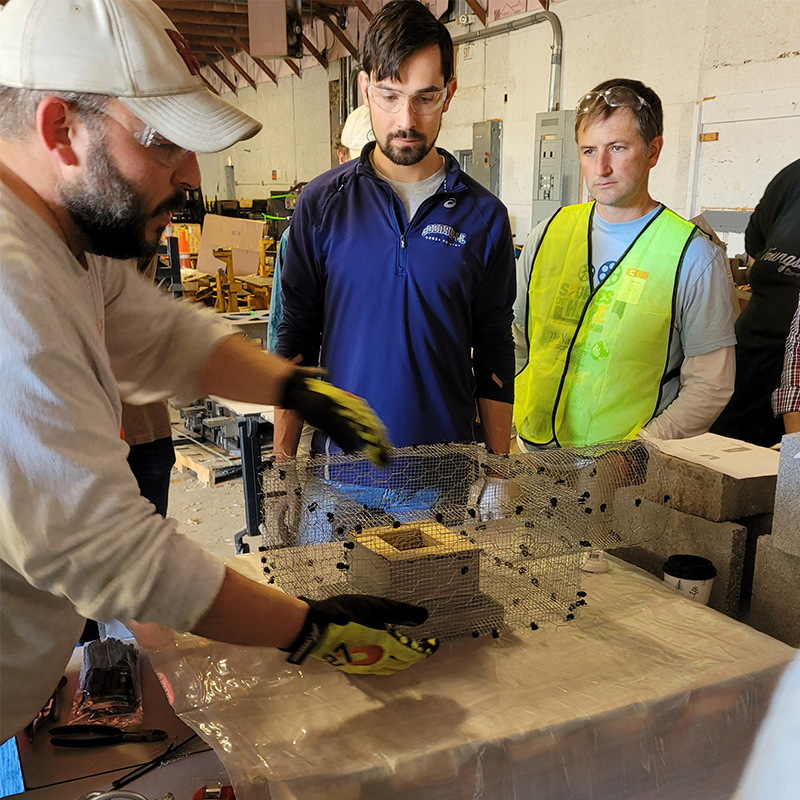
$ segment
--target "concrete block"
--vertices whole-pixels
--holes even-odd
[[[363,592],[413,602],[421,602],[427,599],[451,605],[462,605],[470,601],[478,592],[481,548],[452,533],[444,526],[434,521],[424,520],[419,522],[402,525],[371,528],[349,534],[353,544],[349,557],[348,582]]]
[[[445,526],[428,519],[403,525],[378,527],[348,533],[353,546],[348,555],[349,568],[346,573],[348,583],[361,592],[416,603],[424,603],[431,614],[421,627],[412,629],[414,637],[436,635],[445,640],[467,636],[476,631],[484,634],[502,628],[505,614],[502,604],[480,590],[480,565],[481,547],[449,531]]]
[[[749,608],[753,584],[753,576],[755,565],[757,544],[761,536],[770,535],[772,528],[773,514],[761,514],[736,520],[736,524],[743,526],[747,531],[744,567],[742,579],[742,602],[740,606],[740,614],[746,614]]]
[[[793,647],[800,647],[800,616],[796,611],[795,597],[800,580],[800,557],[781,550],[776,546],[774,535],[758,537],[752,595],[749,612],[743,621],[760,631],[778,639]]]
[[[715,522],[685,513],[644,499],[639,503],[624,501],[619,495],[627,496],[631,489],[619,491],[615,504],[616,531],[627,546],[611,549],[607,551],[663,579],[663,563],[671,554],[682,553],[693,554],[710,559],[717,569],[717,576],[712,589],[709,606],[734,618],[738,617],[747,533],[745,527],[729,522]]]
[[[643,497],[682,512],[717,522],[737,520],[741,518],[772,512],[776,485],[776,475],[738,479],[697,464],[658,452],[653,452]]]
[[[800,433],[785,435],[782,440],[775,503],[775,508],[772,531],[774,547],[796,556],[800,556]]]

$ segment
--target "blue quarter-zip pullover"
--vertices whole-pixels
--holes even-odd
[[[360,158],[335,168],[306,185],[293,215],[282,278],[284,313],[276,352],[290,359],[302,353],[303,364],[324,366],[332,384],[366,398],[387,425],[394,446],[474,439],[475,397],[513,402],[514,358],[511,324],[515,288],[513,246],[507,210],[497,198],[460,170],[456,160],[444,150],[445,178],[439,190],[422,204],[409,222],[401,202],[390,186],[377,175],[369,159],[374,144],[365,147]],[[325,447],[318,433],[315,450]]]

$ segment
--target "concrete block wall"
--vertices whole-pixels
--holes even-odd
[[[610,553],[663,578],[663,563],[671,554],[688,553],[710,559],[718,570],[709,601],[709,606],[734,618],[738,617],[747,538],[747,531],[743,526],[730,522],[716,522],[679,511],[645,499],[637,506],[617,499],[615,503],[615,523],[623,540],[628,540],[628,531],[650,531],[650,537],[643,537],[635,546],[610,549]],[[617,494],[630,493],[631,489],[623,489]]]
[[[246,86],[239,89],[237,96],[229,92],[222,93],[224,98],[261,122],[264,126],[261,132],[251,139],[243,141],[220,153],[197,156],[201,168],[203,193],[208,198],[225,197],[225,166],[230,163],[234,168],[237,200],[268,197],[273,190],[287,189],[299,181],[307,181],[331,168],[331,150],[329,112],[329,81],[339,76],[338,62],[326,70],[319,66],[302,70],[302,80],[292,74],[278,78],[277,85],[270,81],[258,84],[257,91]]]
[[[738,479],[697,464],[655,451],[651,453],[651,468],[648,473],[648,480],[645,490],[645,497],[655,502],[660,502],[671,508],[716,522],[737,520],[772,513],[777,479],[775,475]]]
[[[777,475],[737,479],[701,465],[667,455],[652,447],[645,485],[617,490],[614,506],[615,524],[627,546],[611,552],[663,578],[662,563],[673,553],[689,553],[709,558],[719,570],[710,601],[711,606],[733,617],[748,613],[753,588],[758,540],[770,533]],[[630,501],[634,495],[641,498],[639,506]]]

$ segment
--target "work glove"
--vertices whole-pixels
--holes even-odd
[[[392,625],[419,625],[427,619],[429,613],[421,606],[368,595],[342,595],[319,601],[302,598],[310,607],[303,629],[288,649],[288,663],[299,664],[309,655],[332,665],[344,672],[363,675],[368,674],[386,675],[409,667],[433,654],[438,647],[437,639],[413,640],[395,631]]]
[[[513,499],[519,494],[519,487],[509,479],[497,476],[481,478],[470,486],[467,502],[468,510],[473,509],[476,513],[476,518],[481,521],[496,520],[508,517]]]
[[[381,421],[365,401],[313,376],[319,373],[298,368],[290,377],[285,385],[280,405],[286,409],[295,411],[312,426],[319,429],[331,437],[338,446],[349,454],[362,448],[369,460],[377,466],[384,467],[388,464],[389,452],[388,434]]]

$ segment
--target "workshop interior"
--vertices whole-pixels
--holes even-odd
[[[39,711],[0,746],[0,797],[55,800],[781,800],[800,796],[797,587],[800,573],[800,0],[73,0],[74,28],[130,44],[129,82],[152,89],[113,93],[84,68],[85,93],[110,95],[114,110],[87,111],[85,131],[97,131],[108,164],[82,175],[57,140],[40,135],[41,174],[26,165],[10,122],[0,122],[2,284],[20,280],[15,235],[36,242],[42,230],[14,218],[36,213],[67,245],[30,251],[88,276],[86,298],[36,278],[44,303],[10,288],[3,315],[22,341],[0,356],[8,381],[1,451],[2,572],[75,607],[63,627],[87,622],[63,664],[41,663],[51,691]],[[211,112],[224,100],[231,132],[251,117],[259,125],[205,151],[189,144],[198,120],[178,115],[174,136],[154,123],[170,58],[132,33],[136,16],[168,36]],[[115,257],[67,234],[107,207],[160,228],[131,290],[91,284],[94,259]],[[83,348],[64,346],[61,372],[26,355],[41,337],[18,307],[54,308],[51,337],[71,336],[62,320],[91,314],[98,290],[106,304]],[[10,41],[47,27],[56,0],[0,0],[0,61],[12,58]],[[36,603],[4,596],[0,662],[48,650],[16,608]],[[125,337],[114,333],[118,296],[160,309],[163,336],[143,355],[131,310]],[[40,85],[36,47],[29,45],[15,84],[0,64],[0,116],[5,86],[79,103],[73,87]],[[103,615],[125,593],[114,582],[166,541],[187,556],[133,571],[142,585],[128,615]],[[72,65],[105,46],[64,29],[63,58]],[[142,491],[101,482],[112,458],[127,458]],[[216,347],[231,338],[249,345],[211,381],[207,377]],[[115,435],[101,440],[59,414],[82,406]],[[258,587],[230,598],[224,626],[202,625],[230,583]],[[257,591],[303,606],[304,622],[280,622],[286,606],[259,606]],[[113,154],[133,151],[150,165],[149,188]],[[68,587],[80,568],[97,601],[78,600]],[[169,370],[195,393],[167,393],[157,381]],[[235,630],[284,630],[261,647]],[[145,209],[158,192],[179,196],[171,211]],[[80,470],[57,472],[68,448],[84,454]],[[52,546],[40,531],[58,522],[65,538]],[[94,201],[89,212],[70,199],[76,186]],[[38,100],[34,129],[46,131],[46,101]],[[2,697],[24,694],[18,668]],[[143,488],[162,469],[158,499]],[[43,498],[23,521],[24,497]],[[104,402],[85,399],[95,383]]]

